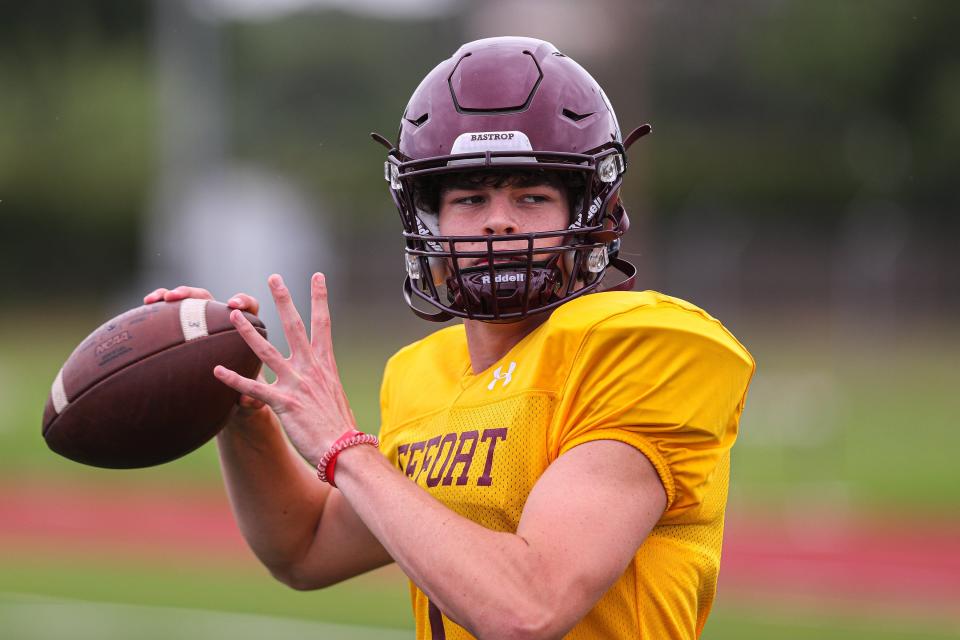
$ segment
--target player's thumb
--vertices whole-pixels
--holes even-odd
[[[265,406],[265,403],[250,396],[245,395],[241,395],[238,401],[239,408],[249,411],[255,411]]]

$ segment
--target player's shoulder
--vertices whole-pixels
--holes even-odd
[[[609,291],[582,296],[559,307],[550,318],[550,323],[555,331],[584,333],[611,328],[624,329],[634,328],[640,330],[661,327],[708,333],[721,325],[716,319],[692,303],[658,292],[649,290],[640,292],[628,291]]]
[[[448,363],[457,366],[461,365],[468,353],[464,328],[462,324],[456,324],[438,330],[421,339],[404,346],[391,356],[387,364],[387,371],[396,370],[407,372],[420,367],[429,366],[435,369],[439,364]]]
[[[555,311],[549,321],[551,333],[575,339],[580,344],[591,344],[602,349],[609,341],[625,344],[653,341],[663,344],[697,346],[707,344],[721,348],[753,367],[753,359],[745,348],[721,322],[699,307],[687,301],[655,291],[635,292],[612,291],[590,294],[564,304]]]

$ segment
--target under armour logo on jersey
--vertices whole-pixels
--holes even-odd
[[[502,372],[502,366],[494,370],[493,375],[493,379],[488,386],[488,390],[493,390],[498,381],[503,380],[503,386],[508,385],[512,379],[512,374],[516,367],[516,362],[511,361],[506,372]]]

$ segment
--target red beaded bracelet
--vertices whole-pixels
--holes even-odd
[[[361,444],[368,444],[379,448],[379,441],[376,436],[363,433],[355,429],[350,429],[337,439],[329,449],[322,456],[317,466],[318,478],[322,481],[326,482],[335,488],[334,475],[337,457],[343,450]]]

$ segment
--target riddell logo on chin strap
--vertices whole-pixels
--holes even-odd
[[[497,273],[494,278],[494,282],[498,283],[515,282],[525,282],[525,273]],[[481,284],[490,284],[490,275],[486,274],[481,277]]]

